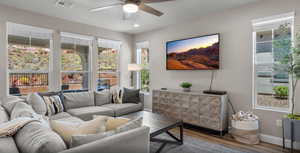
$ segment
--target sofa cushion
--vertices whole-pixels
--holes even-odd
[[[85,144],[95,141],[111,136],[115,135],[117,133],[114,131],[109,131],[105,132],[93,134],[91,134],[83,135],[84,134],[78,135],[73,135],[72,138],[71,144],[70,148],[75,147]]]
[[[122,103],[140,103],[140,96],[139,98],[140,89],[130,89],[124,88],[123,90]]]
[[[143,109],[142,107],[143,107],[141,103],[137,104],[131,103],[128,103],[124,104],[107,104],[102,106],[102,107],[109,108],[113,110],[114,110],[115,114],[115,116],[120,116],[135,112],[139,111]]]
[[[66,110],[76,108],[91,106],[94,106],[94,92],[78,92],[74,93],[65,93],[63,94],[64,98],[63,102]]]
[[[72,135],[85,134],[95,134],[101,132],[105,132],[105,126],[107,121],[107,117],[105,118],[97,118],[83,123],[78,125],[79,124],[74,124],[70,122],[61,121],[55,120],[50,121],[52,129],[60,135],[69,146],[71,145],[71,141]]]
[[[22,152],[23,153],[57,153],[61,151],[66,150],[66,146],[64,142],[61,137],[50,128],[46,126],[39,122],[31,122],[25,126],[20,130],[18,132],[15,136],[15,140],[18,147]]]
[[[5,109],[0,105],[0,124],[8,121],[9,119],[9,117]]]
[[[122,125],[123,125],[129,122],[131,120],[127,118],[117,117],[119,118],[112,117],[108,117],[108,118],[106,125],[106,131],[109,131],[114,130]],[[98,115],[94,115],[93,117],[94,119],[100,117],[107,117],[107,116]]]
[[[89,143],[95,141],[109,137],[119,133],[125,132],[141,127],[142,125],[143,118],[141,117],[128,121],[114,130],[107,131],[102,133],[91,134],[83,135],[73,135],[72,137],[72,141],[71,146],[74,147]]]
[[[45,103],[42,97],[37,93],[31,93],[33,94],[29,94],[27,98],[28,105],[29,103],[32,106],[36,113],[43,115],[45,115],[47,112],[47,108]]]
[[[20,102],[16,104],[11,113],[10,119],[12,120],[13,119],[20,117],[31,117],[35,114],[37,113],[33,110],[32,106],[29,105],[25,103],[21,102]]]
[[[13,138],[14,137],[2,137],[4,138],[0,138],[0,153],[19,153],[18,149]]]
[[[79,108],[69,109],[67,112],[74,116],[79,117],[81,119],[86,121],[89,120],[93,119],[93,115],[101,115],[114,116],[114,111],[112,109],[104,107],[96,106],[91,106],[87,107],[83,107]]]
[[[53,120],[57,120],[65,118],[69,118],[73,116],[66,112],[60,112],[62,113],[58,113],[56,114],[51,116],[50,119]]]
[[[137,128],[141,127],[143,123],[143,117],[139,117],[137,118],[132,120],[127,123],[125,123],[125,124],[118,127],[117,127],[115,131],[118,133],[129,131]]]
[[[102,92],[97,92],[93,93],[95,94],[95,104],[96,106],[100,106],[106,104],[110,104],[112,100],[112,96],[110,92],[108,91],[104,91]]]

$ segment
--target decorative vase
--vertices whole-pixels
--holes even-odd
[[[285,140],[287,139],[292,140],[291,146],[291,150],[293,153],[293,142],[298,141],[300,141],[300,120],[292,119],[288,118],[284,118],[282,121],[283,133],[283,145],[285,148]]]
[[[183,91],[186,92],[190,92],[191,90],[191,88],[183,88]]]

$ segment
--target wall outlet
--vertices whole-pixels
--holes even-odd
[[[278,127],[282,127],[282,120],[276,120],[276,126]]]

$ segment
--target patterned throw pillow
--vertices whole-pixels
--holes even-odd
[[[122,89],[116,89],[112,91],[112,102],[116,104],[122,104],[122,101],[123,93]]]
[[[60,113],[64,111],[64,107],[60,98],[58,95],[54,95],[56,96],[43,96],[43,98],[47,107],[47,115],[50,116],[54,115],[55,114]]]

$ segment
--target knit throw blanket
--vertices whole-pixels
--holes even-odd
[[[31,117],[19,117],[4,123],[0,124],[0,138],[3,137],[13,136],[15,134],[22,128],[28,124],[32,122],[42,122],[42,118],[39,116],[35,116]]]

